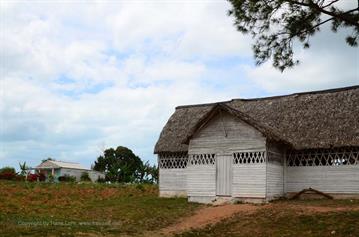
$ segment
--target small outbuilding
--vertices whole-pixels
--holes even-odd
[[[39,165],[34,168],[35,172],[44,174],[47,178],[50,174],[51,175],[53,176],[55,181],[57,181],[59,177],[64,176],[72,176],[76,178],[76,181],[80,181],[81,177],[81,176],[84,172],[88,173],[89,177],[90,178],[92,182],[94,182],[101,178],[101,179],[105,179],[105,175],[103,173],[83,167],[81,164],[72,162],[68,162],[51,160],[46,160]]]
[[[291,196],[305,189],[312,188],[329,194],[337,198],[344,197],[359,197],[359,86],[300,93],[289,95],[250,99],[234,99],[229,101],[207,104],[179,106],[164,127],[156,144],[154,152],[158,155],[160,197],[186,196],[190,201],[208,203],[220,198],[239,199],[245,201],[262,202],[285,196]]]

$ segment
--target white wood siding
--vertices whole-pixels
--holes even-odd
[[[211,197],[216,196],[216,166],[214,165],[195,165],[191,166],[187,166],[187,192],[188,196],[204,196]]]
[[[283,187],[284,189],[284,183],[283,185],[284,180],[283,169],[283,165],[276,163],[272,163],[268,162],[267,165],[267,192],[267,198],[273,198],[283,196],[284,192]]]
[[[233,152],[250,151],[264,151],[266,148],[266,138],[257,130],[250,125],[227,113],[224,112],[213,117],[212,120],[199,131],[194,136],[190,141],[188,154],[216,154],[217,158],[222,155],[233,156]],[[232,182],[232,196],[241,197],[257,197],[264,198],[266,193],[265,189],[266,183],[265,178],[266,174],[265,163],[260,164],[240,165],[233,165]],[[216,196],[216,166],[193,166],[188,168],[187,184],[188,192],[188,196]]]
[[[225,156],[217,156],[216,159],[216,166],[217,164],[216,171],[216,178],[217,182],[216,189],[216,195],[225,196],[231,196],[232,178],[232,170],[233,156],[229,155]]]
[[[287,182],[286,184],[287,192],[298,192],[306,188],[311,187],[320,191],[330,193],[346,193],[350,194],[359,193],[359,165],[343,165],[339,166],[309,166],[291,167],[287,167],[286,175]]]
[[[186,177],[187,177],[186,173],[186,169],[159,169],[159,187],[160,191],[162,191],[181,192],[186,191]]]
[[[204,127],[190,140],[189,150],[189,154],[213,153],[216,154],[231,154],[234,152],[244,150],[265,150],[265,138],[259,131],[235,117],[227,113],[222,112],[222,116],[218,114]]]
[[[267,164],[266,171],[267,175],[266,179],[267,185],[266,191],[267,195],[266,195],[268,199],[272,199],[278,197],[284,196],[284,163],[285,153],[284,149],[277,144],[272,142],[267,142]]]
[[[266,194],[266,166],[265,162],[260,164],[249,164],[233,165],[233,173],[232,196],[234,197],[246,197],[261,198],[265,198]]]

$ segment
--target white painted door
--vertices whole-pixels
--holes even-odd
[[[232,156],[228,155],[217,155],[216,158],[216,184],[216,194],[219,196],[231,196],[232,176]]]

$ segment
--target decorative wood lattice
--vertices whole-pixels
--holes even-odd
[[[359,165],[359,147],[349,148],[325,149],[314,149],[310,150],[290,151],[287,154],[287,166],[293,167],[294,166],[328,166],[351,165]]]
[[[159,168],[162,169],[183,169],[187,167],[188,160],[188,156],[187,153],[173,153],[169,154],[163,154],[159,155]]]
[[[192,154],[194,155],[190,155],[189,160],[189,165],[214,165],[216,160],[215,154]]]
[[[233,164],[253,164],[264,163],[266,159],[265,158],[265,151],[257,151],[255,152],[238,152],[233,154]]]

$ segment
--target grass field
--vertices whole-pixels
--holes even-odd
[[[97,184],[82,184],[70,183],[58,184],[36,183],[10,182],[0,181],[0,236],[73,236],[78,235],[83,236],[100,234],[105,235],[128,235],[133,236],[140,235],[145,231],[159,229],[174,222],[180,217],[191,214],[199,205],[187,203],[185,198],[174,198],[168,199],[158,198],[158,190],[156,186],[148,185],[132,185],[128,186]]]
[[[148,185],[120,185],[63,183],[58,184],[11,182],[0,181],[0,236],[133,236],[161,236],[159,230],[195,213],[198,208],[205,208],[206,206],[187,202],[186,198],[158,198],[158,190],[156,186]],[[258,237],[271,236],[275,237],[284,236],[342,236],[359,236],[359,200],[335,200],[289,201],[283,200],[264,205],[257,205],[254,211],[249,213],[240,212],[232,217],[203,228],[185,232],[177,235],[179,237],[207,236],[220,237],[243,236]]]
[[[291,236],[296,237],[323,237],[327,236],[354,237],[359,237],[359,200],[302,200],[290,201],[284,200],[274,202],[259,208],[256,212],[249,214],[239,214],[213,225],[202,229],[190,231],[176,235],[176,237],[192,237],[196,236],[215,237],[287,237]]]

